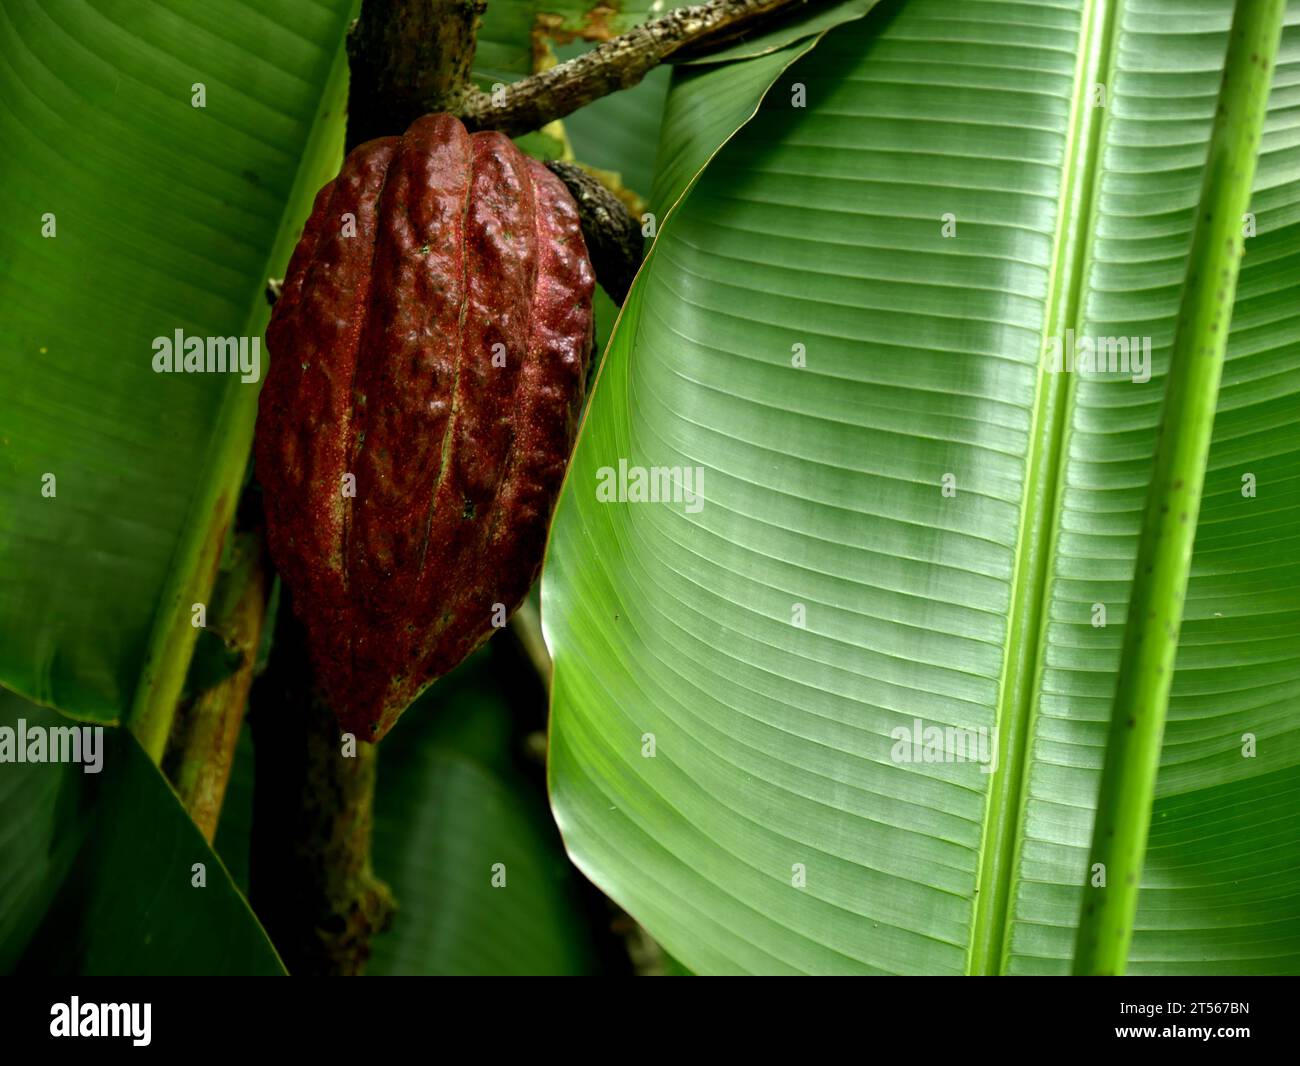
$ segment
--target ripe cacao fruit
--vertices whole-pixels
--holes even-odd
[[[431,114],[416,121],[402,136],[372,140],[349,153],[337,178],[320,191],[288,269],[266,336],[271,362],[260,399],[255,445],[257,473],[263,488],[269,549],[305,628],[318,683],[346,731],[376,741],[425,687],[479,647],[526,594],[538,573],[550,518],[574,442],[591,351],[593,275],[572,197],[556,177],[498,132],[469,134],[455,117]]]

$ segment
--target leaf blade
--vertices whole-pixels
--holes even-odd
[[[890,730],[912,722],[997,726],[1025,484],[1048,323],[1073,321],[1098,335],[1154,332],[1158,383],[1190,232],[1188,146],[1208,136],[1210,110],[1201,87],[1222,60],[1227,4],[1173,30],[1165,3],[1129,3],[1116,23],[1107,125],[1099,130],[1094,221],[1079,262],[1080,298],[1053,319],[1050,298],[1067,120],[1076,94],[1082,5],[963,5],[962,17],[916,0],[881,6],[864,25],[833,31],[789,78],[808,84],[807,114],[761,114],[711,162],[667,225],[623,312],[562,499],[544,578],[544,621],[556,668],[552,726],[552,804],[574,860],[691,968],[702,972],[962,972],[972,967],[972,931],[985,845],[989,785],[970,765],[894,763]],[[1113,671],[1134,551],[1132,496],[1145,490],[1142,450],[1154,436],[1154,402],[1128,382],[1075,381],[1055,468],[1060,479],[1027,724],[1025,789],[1015,803],[1006,908],[988,925],[1006,929],[1002,949],[983,949],[998,971],[1055,973],[1068,966],[1097,777],[1097,726]],[[1245,965],[1199,921],[1230,913],[1272,970],[1300,966],[1295,890],[1269,864],[1295,846],[1238,841],[1178,854],[1167,831],[1134,946],[1134,972],[1185,972],[1193,955],[1225,973]],[[1268,762],[1229,769],[1223,742],[1249,708],[1213,721],[1205,691],[1232,687],[1231,651],[1183,644],[1189,663],[1213,660],[1214,674],[1182,673],[1160,793],[1161,812],[1297,765],[1296,734],[1278,702],[1296,689],[1299,664],[1274,641],[1296,632],[1294,539],[1283,534],[1254,658],[1270,732]],[[1300,325],[1281,303],[1296,257],[1294,117],[1279,96],[1256,191],[1269,199],[1267,260],[1242,277],[1257,304],[1240,322],[1232,405],[1242,412],[1217,467],[1243,455],[1242,427],[1281,433],[1268,474],[1288,485],[1279,457],[1298,451],[1259,382],[1270,366],[1288,396],[1296,373],[1284,346]],[[706,468],[704,511],[595,500],[598,470],[623,458],[633,465]],[[1230,553],[1277,519],[1231,511],[1222,498],[1223,527],[1194,577],[1189,602],[1243,610],[1244,594],[1224,592],[1262,560]],[[1270,926],[1200,874],[1200,863],[1226,877],[1236,862],[1256,871]],[[955,470],[968,498],[946,512],[937,497],[941,474]],[[811,377],[787,378],[792,342],[806,342]],[[1087,610],[1098,599],[1112,610],[1111,628],[1093,630]],[[941,208],[956,212],[957,240],[940,243]],[[1288,87],[1297,56],[1292,30],[1278,78]],[[1278,825],[1290,792],[1255,817]],[[793,862],[806,863],[807,884],[791,885]],[[803,629],[790,621],[793,602],[809,609]],[[645,733],[658,739],[654,759],[639,754]]]
[[[138,702],[140,715],[164,723],[196,632],[189,622],[190,604],[207,599],[221,538],[239,492],[257,387],[219,374],[159,374],[152,369],[156,338],[242,336],[260,339],[268,258],[291,247],[302,202],[327,167],[316,127],[341,128],[341,112],[318,124],[321,93],[335,67],[352,2],[337,0],[305,10],[283,0],[253,7],[238,4],[142,6],[124,21],[114,6],[9,4],[0,22],[5,102],[0,124],[11,149],[2,163],[16,209],[3,222],[5,244],[16,251],[0,265],[0,293],[7,311],[0,379],[11,400],[0,415],[6,461],[0,468],[0,567],[9,579],[0,590],[0,681],[33,700],[95,721],[122,722]],[[146,743],[156,754],[161,727],[145,727]],[[55,216],[56,236],[40,237],[45,213]],[[57,496],[41,496],[44,474],[54,474]],[[197,81],[204,83],[207,107],[192,106]],[[39,136],[41,128],[58,128],[58,138]]]

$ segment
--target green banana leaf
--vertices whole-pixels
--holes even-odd
[[[0,683],[30,699],[93,722],[134,722],[148,752],[113,728],[102,776],[63,766],[0,766],[6,816],[0,967],[75,973],[279,973],[283,967],[239,893],[154,766],[197,636],[190,608],[207,601],[246,464],[258,386],[235,375],[156,373],[156,337],[260,337],[267,313],[265,280],[281,273],[316,190],[332,175],[341,146],[346,74],[341,45],[356,0],[187,3],[179,0],[48,3],[18,0],[0,11],[0,178],[11,207],[0,220],[0,391]],[[4,714],[50,724],[53,714],[3,692]],[[207,888],[190,887],[192,862],[206,864]]]
[[[155,758],[193,646],[192,604],[206,602],[247,460],[258,386],[234,373],[155,373],[155,338],[260,337],[269,310],[263,291],[268,277],[280,276],[316,191],[338,166],[346,82],[342,43],[356,0],[233,2],[105,0],[54,4],[17,0],[0,12],[0,180],[10,205],[0,220],[0,299],[5,327],[0,337],[0,683],[40,703],[107,723],[135,717]]]
[[[176,797],[129,731],[101,726],[103,737],[98,772],[87,773],[81,764],[37,762],[6,763],[0,776],[0,818],[7,829],[0,836],[0,973],[103,975],[167,974],[267,975],[284,973],[276,953],[216,854],[210,849]],[[0,727],[48,730],[70,727],[66,718],[0,690]],[[202,864],[202,886],[196,885],[196,864]]]
[[[701,973],[1067,973],[1087,871],[1088,846],[1163,384],[1233,5],[1224,1],[882,3],[863,21],[832,30],[767,93],[757,117],[707,163],[661,157],[659,185],[688,191],[657,240],[615,330],[551,535],[542,618],[555,663],[550,762],[552,806],[572,859],[690,970]],[[1129,971],[1138,975],[1300,972],[1300,4],[1290,3],[1262,144],[1174,679]],[[1052,389],[1048,358],[1052,338],[1151,338],[1147,367],[1126,373],[1067,375],[1068,387]],[[707,90],[721,83],[680,71],[674,81],[663,138],[719,144]],[[982,731],[991,747],[925,762],[926,748],[900,739],[928,726]],[[676,468],[677,502],[635,502],[635,486],[619,480],[620,460],[632,468]],[[602,503],[598,488],[632,488],[632,500]]]

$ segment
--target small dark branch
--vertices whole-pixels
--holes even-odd
[[[354,756],[346,754],[334,713],[314,692],[303,627],[293,613],[287,591],[282,589],[273,653],[267,670],[254,686],[250,720],[255,744],[254,814],[250,858],[250,901],[293,975],[359,975],[365,968],[372,936],[388,927],[395,906],[387,886],[373,875],[370,858],[376,747],[357,739]]]
[[[616,304],[622,305],[642,259],[643,241],[639,224],[628,212],[624,204],[595,177],[576,164],[554,161],[546,165],[565,183],[578,207],[584,240],[599,283]]]
[[[498,129],[514,137],[538,129],[548,122],[563,117],[605,95],[637,85],[650,70],[673,57],[703,54],[733,42],[738,35],[766,22],[769,16],[803,5],[807,0],[715,0],[709,3],[677,9],[596,47],[588,53],[500,89],[496,94],[472,91],[456,111],[470,129]],[[425,110],[438,110],[426,103]]]
[[[472,85],[471,76],[479,20],[486,7],[486,0],[364,0],[360,15],[350,32],[347,44],[350,68],[347,150],[375,137],[401,133],[413,120],[430,111],[459,112]]]

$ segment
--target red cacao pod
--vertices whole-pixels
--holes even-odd
[[[561,181],[499,133],[470,133],[451,115],[429,115],[400,135],[368,142],[349,153],[337,178],[319,192],[266,331],[270,366],[260,399],[255,448],[271,554],[304,624],[318,682],[345,729],[364,739],[379,739],[420,691],[485,641],[505,612],[517,607],[538,574],[551,515],[575,437],[591,347],[593,278],[574,203]]]

